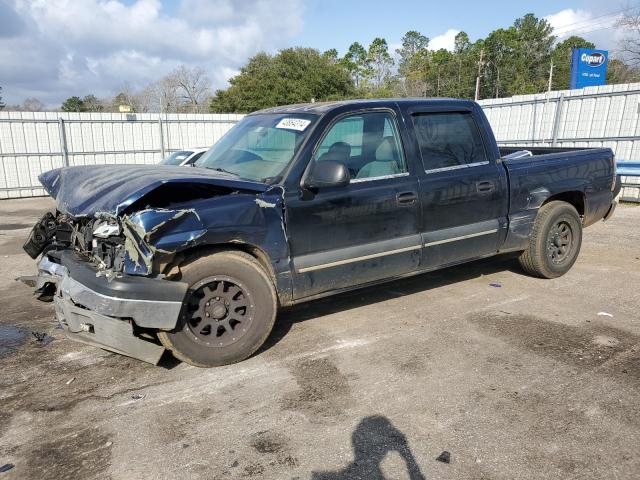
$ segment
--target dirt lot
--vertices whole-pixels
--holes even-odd
[[[639,478],[640,465],[640,207],[621,206],[612,220],[586,229],[581,256],[571,273],[557,280],[539,280],[522,275],[512,257],[492,259],[308,304],[282,313],[266,349],[240,365],[204,370],[166,359],[156,367],[67,340],[56,326],[51,305],[37,302],[28,288],[13,281],[14,276],[34,272],[34,263],[20,249],[29,228],[49,203],[44,199],[0,202],[0,465],[14,464],[0,479],[126,479],[221,478],[312,479],[442,478],[541,479]],[[46,332],[55,339],[44,346],[30,332]],[[450,465],[434,460],[444,449],[452,453]]]

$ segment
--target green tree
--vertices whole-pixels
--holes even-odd
[[[69,112],[79,112],[83,111],[84,106],[83,105],[83,101],[77,96],[73,96],[68,98],[62,103],[61,107],[62,111]]]
[[[482,98],[507,96],[522,94],[536,93],[546,90],[552,50],[555,39],[551,25],[544,19],[540,19],[529,13],[523,17],[516,19],[513,25],[507,29],[499,29],[491,32],[483,42],[485,64],[483,70],[483,78],[481,94]]]
[[[274,56],[264,53],[259,53],[250,59],[247,65],[241,69],[240,74],[230,80],[230,87],[216,92],[210,103],[210,111],[219,113],[240,112],[248,112],[264,108],[295,103],[308,102],[312,100],[323,100],[347,98],[354,94],[354,88],[348,72],[342,63],[337,63],[314,49],[297,47],[283,50]]]
[[[556,38],[553,34],[553,29],[547,20],[537,18],[533,13],[528,13],[524,17],[517,19],[514,23],[517,41],[515,51],[515,67],[514,77],[509,86],[509,95],[519,94],[536,93],[545,90],[547,85],[553,44]]]
[[[578,36],[572,36],[557,44],[553,49],[552,56],[554,68],[552,82],[552,89],[557,90],[568,89],[570,81],[570,73],[572,48],[595,48],[594,44]]]
[[[89,94],[84,97],[81,101],[81,111],[88,112],[100,112],[104,110],[104,107],[101,101],[93,94]]]
[[[609,59],[608,63],[606,80],[607,84],[614,84],[638,82],[640,81],[640,70],[629,65],[620,59]]]
[[[493,97],[497,98],[509,91],[510,85],[515,80],[517,65],[517,56],[516,51],[518,47],[518,41],[517,32],[513,27],[508,29],[499,29],[491,32],[484,42],[484,59],[485,65],[483,81],[484,88],[482,93],[482,97]]]
[[[428,47],[429,39],[417,31],[412,31],[405,32],[405,34],[402,38],[402,47],[395,50],[399,57],[398,70],[399,74],[404,76],[411,75],[414,58],[418,52]]]
[[[0,110],[1,110],[5,108],[5,104],[2,100],[2,96],[0,95]],[[0,87],[0,93],[2,92],[2,87]]]
[[[334,63],[338,61],[338,53],[337,49],[333,48],[332,49],[326,50],[322,55],[329,60]]]
[[[385,39],[378,37],[373,40],[368,49],[367,56],[371,66],[371,77],[376,88],[382,87],[388,81],[391,68],[394,63],[392,58],[388,50],[388,45]]]
[[[366,49],[358,42],[354,42],[350,46],[347,52],[341,61],[342,64],[352,76],[356,88],[360,87],[363,79],[369,75],[371,70],[370,62],[368,58]]]
[[[473,98],[475,93],[475,80],[477,68],[477,63],[479,59],[479,49],[478,44],[472,44],[467,33],[462,31],[456,35],[454,46],[455,78],[455,87],[451,96],[459,98]]]

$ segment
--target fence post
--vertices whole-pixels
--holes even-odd
[[[164,133],[163,135],[163,124],[161,114],[158,119],[159,131],[160,146],[161,160],[165,158]]]
[[[63,165],[68,168],[69,164],[69,159],[67,142],[65,126],[63,118],[59,117],[58,121],[60,141],[61,147],[61,152],[63,160]]]
[[[561,93],[558,99],[554,120],[553,128],[552,133],[552,142],[551,147],[557,147],[558,132],[562,115],[563,104],[564,100],[564,93]]]

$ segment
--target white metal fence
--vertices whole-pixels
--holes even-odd
[[[529,95],[498,99],[488,99],[479,101],[491,124],[499,144],[509,146],[600,147],[611,147],[619,160],[640,160],[640,83],[593,87],[577,90],[554,91],[544,94]],[[640,202],[640,178],[624,177],[621,199]]]
[[[156,163],[168,153],[184,148],[208,147],[220,138],[243,115],[223,114],[136,114],[33,112],[0,112],[0,198],[25,197],[45,194],[37,179],[39,174],[53,168],[69,165]],[[640,160],[640,83],[570,90],[498,99],[487,99],[480,102],[501,145],[579,147],[611,147],[620,160]],[[640,201],[640,178],[626,177],[624,181],[623,199]]]
[[[243,115],[225,114],[162,114],[77,113],[57,112],[0,112],[0,199],[45,195],[37,179],[39,173],[62,166],[77,165],[141,163],[151,164],[156,163],[168,153],[185,148],[200,148],[209,147],[240,119]]]

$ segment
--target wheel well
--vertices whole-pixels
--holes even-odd
[[[552,201],[563,201],[572,205],[577,211],[580,216],[584,216],[585,212],[585,197],[583,193],[579,191],[571,191],[567,192],[564,192],[553,195],[544,201],[543,205],[544,205]]]
[[[268,255],[261,249],[252,245],[239,242],[232,243],[201,245],[193,247],[183,251],[176,255],[175,259],[168,265],[166,271],[170,270],[196,258],[222,251],[241,251],[250,255],[256,259],[265,270],[275,284],[275,273]]]

